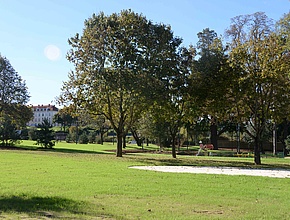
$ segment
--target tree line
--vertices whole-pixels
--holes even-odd
[[[130,131],[137,139],[155,136],[161,144],[169,143],[172,149],[172,156],[176,158],[176,144],[182,131],[193,132],[197,127],[201,128],[203,123],[209,124],[210,141],[217,150],[219,135],[230,129],[238,129],[243,132],[254,142],[255,164],[261,164],[261,158],[260,153],[263,149],[263,143],[265,134],[269,129],[279,127],[281,132],[281,140],[285,141],[288,134],[289,100],[289,38],[290,28],[289,24],[290,14],[284,14],[279,21],[275,22],[262,12],[234,17],[225,32],[225,36],[220,36],[213,30],[206,28],[197,34],[198,40],[197,45],[182,46],[182,39],[175,36],[169,25],[154,23],[141,14],[136,13],[130,10],[125,10],[107,16],[102,12],[98,14],[94,14],[84,22],[84,28],[82,33],[70,38],[68,42],[71,47],[66,58],[74,65],[74,69],[68,75],[68,80],[63,83],[62,91],[58,99],[59,103],[67,107],[76,117],[85,112],[94,117],[103,117],[115,131],[117,138],[116,156],[121,158],[124,136]]]

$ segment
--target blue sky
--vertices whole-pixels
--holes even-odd
[[[94,13],[98,13],[101,11],[108,15],[115,12],[119,12],[124,9],[131,9],[135,12],[141,13],[149,19],[156,23],[162,23],[171,25],[174,35],[182,38],[185,46],[197,44],[197,33],[208,27],[216,31],[219,35],[223,35],[225,30],[230,24],[230,19],[238,15],[251,14],[260,11],[266,13],[268,17],[277,20],[281,18],[284,13],[288,13],[290,8],[290,0],[24,0],[0,0],[0,51],[1,55],[7,57],[14,68],[25,81],[31,96],[29,104],[55,104],[55,98],[60,94],[63,81],[67,81],[67,74],[73,67],[65,58],[66,52],[69,50],[68,39],[77,33],[81,33],[84,26],[84,20],[88,18]]]

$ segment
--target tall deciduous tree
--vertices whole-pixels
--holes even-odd
[[[188,106],[189,98],[188,94],[189,90],[189,85],[188,78],[191,73],[191,66],[194,61],[195,54],[195,50],[190,47],[189,49],[182,47],[177,55],[173,60],[175,64],[171,70],[172,74],[167,77],[167,86],[163,93],[163,99],[153,105],[153,116],[155,117],[156,125],[162,126],[167,129],[169,136],[168,140],[171,140],[172,153],[172,157],[176,159],[176,143],[180,144],[180,140],[178,139],[178,135],[180,135],[180,129],[184,124],[186,120],[185,116],[188,111],[189,105]]]
[[[283,115],[288,115],[289,103],[290,82],[289,75],[290,66],[289,59],[289,54],[285,49],[285,44],[277,34],[273,33],[273,22],[263,13],[260,12],[250,15],[239,16],[232,19],[232,24],[226,32],[231,39],[230,65],[235,69],[237,77],[236,86],[239,94],[234,100],[232,111],[240,118],[248,124],[246,132],[253,139],[255,144],[254,149],[255,155],[254,160],[255,164],[261,164],[260,149],[262,141],[262,135],[265,130],[267,122],[270,120],[276,121],[281,119]]]
[[[7,58],[0,55],[0,121],[3,132],[1,134],[2,138],[2,142],[6,142],[10,139],[14,139],[15,135],[10,132],[12,136],[11,137],[5,133],[4,127],[8,127],[8,123],[10,128],[14,127],[14,129],[23,127],[33,116],[33,113],[31,109],[25,105],[29,101],[29,96],[27,88],[25,83],[22,79],[14,69]]]
[[[210,120],[210,129],[211,131],[210,140],[216,150],[218,147],[218,135],[222,133],[222,129],[218,131],[218,123],[224,120],[228,107],[227,95],[232,78],[232,72],[227,62],[226,47],[222,44],[222,40],[218,37],[216,32],[207,28],[197,34],[199,39],[197,45],[198,55],[198,60],[194,66],[194,70],[192,76],[192,90],[191,92],[196,105],[199,107],[200,114],[203,118],[207,116]]]
[[[77,34],[68,41],[72,48],[68,54],[67,59],[75,65],[75,70],[70,73],[68,81],[64,83],[61,96],[60,101],[65,102],[73,102],[82,108],[94,113],[104,115],[110,122],[117,135],[117,156],[122,157],[122,139],[126,132],[139,117],[144,108],[145,101],[149,102],[160,96],[164,86],[165,76],[171,73],[172,62],[171,57],[176,53],[176,49],[181,43],[180,39],[174,37],[170,27],[162,24],[154,24],[143,16],[129,10],[125,10],[118,14],[117,13],[107,16],[103,13],[93,16],[85,21],[85,26],[82,35]]]

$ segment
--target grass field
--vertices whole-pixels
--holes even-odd
[[[170,154],[127,153],[121,158],[115,157],[115,152],[105,150],[115,149],[116,145],[109,144],[101,145],[88,145],[57,143],[55,150],[43,150],[37,149],[33,142],[26,141],[21,144],[31,150],[0,150],[0,218],[9,219],[137,219],[290,219],[290,196],[289,187],[290,179],[284,179],[264,177],[215,175],[199,174],[163,173],[141,170],[129,169],[129,166],[144,165],[233,166],[253,167],[253,158],[240,158],[180,156],[176,159],[172,159]],[[290,160],[279,158],[262,158],[263,167],[274,168],[280,167],[290,169]],[[132,145],[129,149],[137,148]],[[154,145],[150,149],[154,149]]]

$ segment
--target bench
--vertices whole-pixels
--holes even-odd
[[[213,150],[214,148],[213,144],[206,144],[205,146],[204,144],[204,149],[209,150]]]

